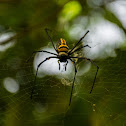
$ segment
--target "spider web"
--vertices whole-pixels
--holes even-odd
[[[82,125],[86,124],[91,126],[94,125],[113,125],[117,126],[122,125],[126,125],[126,99],[126,88],[125,84],[126,80],[125,76],[126,74],[126,68],[125,63],[126,59],[125,57],[126,51],[116,50],[117,57],[113,58],[109,58],[102,60],[96,61],[96,62],[100,68],[92,94],[89,94],[92,84],[96,70],[95,66],[91,65],[91,69],[83,74],[83,75],[78,72],[81,71],[84,61],[77,61],[77,67],[78,71],[76,79],[73,93],[72,102],[70,107],[68,107],[71,88],[73,77],[70,78],[65,75],[58,75],[63,77],[59,79],[56,75],[45,76],[41,78],[37,77],[37,80],[32,101],[30,98],[32,86],[34,82],[34,76],[35,78],[33,67],[33,63],[32,59],[28,64],[25,59],[20,59],[20,63],[23,63],[23,65],[19,66],[16,65],[19,64],[19,60],[15,59],[7,64],[0,63],[0,79],[1,83],[0,96],[0,114],[1,118],[0,125],[6,124],[5,122],[10,119],[8,123],[12,124],[31,125],[76,125],[78,124]],[[11,93],[6,90],[4,86],[3,82],[6,77],[11,77],[16,80],[20,87],[18,93]],[[12,55],[10,52],[8,55]],[[89,65],[86,62],[85,65]]]

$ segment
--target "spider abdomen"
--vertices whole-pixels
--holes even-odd
[[[58,52],[58,53],[63,52],[67,53],[69,49],[69,48],[66,41],[64,39],[60,38],[60,41],[57,42],[57,44],[56,48]]]

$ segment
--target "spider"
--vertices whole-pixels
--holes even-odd
[[[76,48],[79,43],[80,43],[83,38],[84,40],[84,37],[88,34],[89,30],[86,32],[74,46],[70,51],[66,41],[62,38],[60,38],[60,39],[57,43],[56,47],[55,47],[53,42],[48,32],[50,30],[46,28],[45,27],[45,31],[48,37],[51,42],[53,47],[56,52],[57,53],[53,53],[48,51],[42,50],[38,51],[34,51],[31,56],[27,61],[27,62],[32,58],[33,54],[37,53],[38,52],[42,52],[50,54],[52,54],[55,56],[51,56],[44,59],[46,60],[44,60],[38,64],[35,77],[34,82],[34,84],[32,88],[31,94],[31,98],[32,100],[35,85],[36,83],[36,79],[39,67],[45,62],[48,60],[53,59],[51,58],[55,58],[58,59],[59,69],[60,71],[60,62],[64,62],[66,63],[65,66],[65,70],[66,72],[66,67],[68,63],[68,59],[74,64],[75,72],[73,81],[71,89],[70,97],[69,102],[69,106],[70,106],[72,98],[73,91],[75,79],[77,72],[77,70],[75,62],[73,59],[77,58],[80,59],[88,60],[90,62],[94,65],[96,66],[97,70],[94,78],[92,87],[90,93],[92,92],[95,82],[96,78],[99,68],[96,63],[91,60],[91,59],[84,57],[77,57],[71,56],[74,52],[78,51],[83,48],[86,47],[92,48],[88,45],[81,46],[77,48]]]

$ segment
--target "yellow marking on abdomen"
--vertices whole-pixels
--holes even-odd
[[[68,49],[63,47],[62,48],[58,48],[58,52],[68,52]]]
[[[64,39],[60,38],[60,45],[59,45],[57,50],[59,51],[57,52],[68,52],[69,47],[67,45],[66,41]]]

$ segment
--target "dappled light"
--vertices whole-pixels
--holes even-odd
[[[65,63],[61,63],[61,69],[59,70],[58,58],[57,60],[56,58],[54,59],[47,60],[44,64],[43,63],[39,69],[39,73],[42,73],[40,74],[42,75],[38,74],[38,76],[52,75],[61,75],[58,77],[62,77],[63,74],[66,74],[68,76],[71,74],[72,70],[73,69],[74,69],[70,60],[67,61],[69,62],[67,66],[67,71],[65,71]],[[45,53],[46,54],[41,53],[37,53],[34,60],[34,71],[36,71],[36,69],[39,63],[40,63],[44,60],[46,60],[44,59],[50,56],[54,56],[53,55]],[[52,47],[51,49],[49,48],[43,48],[41,50],[51,51],[49,52],[55,53],[55,51]],[[62,75],[59,74],[63,73],[62,74]]]
[[[61,13],[61,20],[64,20],[68,21],[77,16],[78,14],[79,16],[79,12],[80,13],[82,9],[81,4],[77,1],[72,1],[68,2],[67,4],[65,4],[63,9]]]
[[[15,35],[15,33],[11,32],[7,32],[9,33],[4,33],[0,34],[0,43],[2,43],[2,42],[7,40]],[[13,46],[15,42],[15,40],[14,40],[12,41],[11,41],[8,43],[4,45],[0,45],[0,51],[4,51],[9,48]]]
[[[13,79],[9,77],[8,77],[6,78],[5,78],[3,82],[5,89],[11,93],[17,93],[17,92],[19,89],[19,84]]]
[[[90,22],[91,20],[91,25],[90,23],[88,29],[90,29],[90,31],[85,39],[84,41],[83,39],[83,44],[85,45],[87,44],[91,46],[90,52],[89,50],[87,54],[87,48],[84,49],[84,53],[86,57],[90,57],[91,59],[104,58],[109,57],[107,56],[114,57],[116,56],[115,49],[117,49],[124,45],[125,41],[125,37],[126,38],[124,33],[123,30],[116,25],[102,18],[100,18],[98,19],[98,23],[94,23],[93,20],[96,20],[97,17],[91,17]],[[81,20],[88,20],[87,17],[79,17],[80,21],[75,25],[76,24],[73,24],[70,28],[69,35],[70,33],[71,38],[75,39],[77,41],[76,39],[78,39],[86,32],[83,26],[84,26],[84,24]],[[76,21],[78,21],[77,19]],[[73,22],[75,23],[77,22]]]
[[[107,8],[114,13],[121,22],[125,29],[126,29],[126,15],[125,17],[126,13],[126,1],[122,1],[124,0],[120,1],[115,1],[107,5]]]

